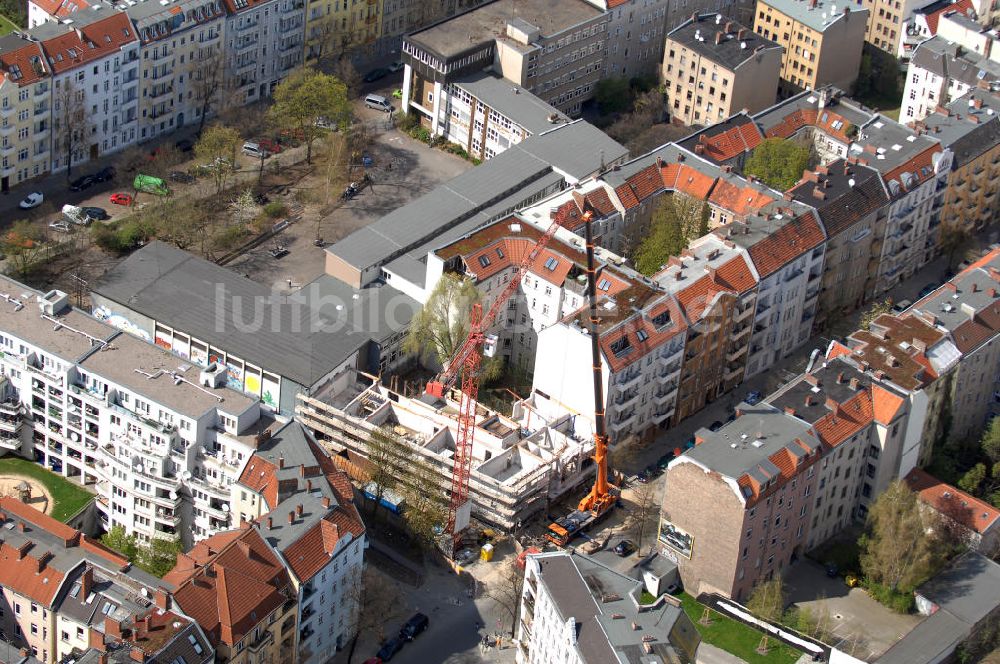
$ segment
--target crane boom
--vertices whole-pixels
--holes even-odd
[[[453,356],[446,369],[433,381],[427,382],[426,393],[440,398],[456,381],[460,373],[462,379],[455,452],[453,463],[451,492],[446,532],[452,536],[452,556],[456,554],[461,541],[460,512],[468,500],[469,484],[479,385],[479,369],[485,337],[485,330],[489,329],[508,300],[518,288],[525,274],[561,225],[554,220],[521,260],[513,276],[484,315],[480,303],[474,304],[470,313],[470,333]],[[583,216],[589,230],[592,212],[586,211]]]

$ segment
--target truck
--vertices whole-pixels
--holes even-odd
[[[64,218],[68,221],[74,224],[86,226],[90,224],[92,220],[81,207],[68,204],[63,206],[61,211]]]
[[[561,547],[566,545],[577,536],[599,520],[605,514],[598,514],[591,510],[577,510],[557,519],[549,525],[545,538],[557,546]]]
[[[137,192],[142,192],[149,193],[161,196],[167,196],[170,192],[163,179],[143,174],[137,174],[132,185]]]

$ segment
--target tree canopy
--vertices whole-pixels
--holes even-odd
[[[634,253],[633,260],[636,269],[646,275],[651,275],[660,270],[671,256],[678,256],[688,245],[690,239],[706,234],[708,230],[708,207],[702,203],[681,195],[670,195],[662,198],[651,219],[649,232],[645,234]]]
[[[809,148],[786,139],[770,137],[757,146],[747,160],[744,170],[746,174],[756,176],[769,186],[782,191],[790,189],[801,179],[803,172],[808,167],[810,154]]]
[[[221,192],[224,187],[229,176],[235,168],[236,155],[241,139],[239,131],[234,128],[224,126],[220,124],[213,124],[204,131],[194,148],[197,158],[208,165],[216,185],[216,193]]]
[[[18,220],[7,231],[0,236],[0,252],[7,255],[10,268],[16,274],[26,274],[36,267],[45,251],[44,233],[39,226],[25,220]]]
[[[273,95],[274,102],[268,111],[268,119],[278,127],[291,130],[300,134],[307,147],[307,163],[311,163],[313,141],[327,131],[316,125],[317,120],[322,118],[345,129],[350,116],[350,104],[346,85],[336,77],[325,74],[311,68],[303,68],[295,71],[277,86]]]

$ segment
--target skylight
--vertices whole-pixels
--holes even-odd
[[[544,263],[544,267],[550,271],[552,271],[558,266],[558,262],[554,257],[549,257]]]

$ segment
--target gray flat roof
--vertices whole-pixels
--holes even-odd
[[[476,73],[455,81],[455,85],[464,89],[490,107],[524,128],[532,134],[538,134],[553,128],[555,124],[548,120],[554,114],[560,122],[568,122],[570,118],[538,97],[517,85],[495,74],[484,71]]]
[[[810,425],[777,409],[766,403],[760,403],[754,406],[741,404],[741,415],[714,432],[704,428],[697,430],[696,435],[704,441],[687,451],[684,455],[725,476],[736,479],[747,473],[762,484],[768,480],[780,474],[780,470],[769,460],[770,456],[785,448],[798,458],[804,457],[805,451],[794,440],[799,439],[812,450],[820,449],[820,441],[811,434]]]
[[[967,624],[973,626],[987,616],[1000,605],[1000,565],[979,553],[969,551],[953,561],[950,566],[917,589],[917,594],[925,597]]]
[[[543,36],[550,36],[571,28],[585,21],[601,15],[602,11],[582,0],[562,0],[555,2],[548,0],[496,0],[416,32],[407,39],[444,57],[451,57],[479,43],[490,41],[506,33],[506,22],[516,20],[520,26],[525,23],[538,27]]]
[[[210,343],[238,357],[309,388],[371,340],[380,341],[405,328],[420,304],[392,287],[376,284],[358,291],[331,277],[323,276],[290,295],[274,291],[222,267],[158,241],[145,246],[99,280],[92,289],[95,293],[148,317]]]
[[[460,224],[472,220],[479,213],[519,197],[522,191],[550,175],[554,169],[579,180],[599,170],[603,159],[606,164],[627,155],[628,150],[588,123],[577,121],[556,127],[513,146],[484,163],[443,184],[409,204],[394,211],[327,248],[329,252],[358,269],[389,262],[418,247],[439,238]],[[488,220],[474,222],[476,227]]]
[[[934,111],[923,120],[930,133],[946,147],[950,148],[954,154],[953,167],[958,168],[968,163],[996,146],[1000,141],[1000,102],[994,95],[979,90],[969,92],[947,105],[948,115]],[[969,102],[980,104],[978,108]]]
[[[752,29],[722,15],[712,13],[700,15],[696,18],[690,18],[668,34],[667,38],[729,69],[734,69],[746,61],[756,56],[756,49],[760,47],[767,49],[781,49],[780,45],[756,33]],[[715,44],[716,33],[724,30],[728,23],[732,23],[731,31],[723,36],[721,43]],[[744,30],[743,40],[736,38],[740,29]],[[722,16],[722,20],[717,20],[716,16]],[[696,35],[702,38],[696,40]]]
[[[805,25],[814,30],[822,32],[831,25],[844,18],[844,10],[849,9],[851,13],[868,13],[867,9],[854,4],[843,1],[838,3],[827,0],[818,0],[814,9],[808,0],[763,0],[763,4],[773,7],[794,20]]]
[[[876,660],[874,664],[939,664],[950,661],[956,647],[965,639],[969,632],[969,626],[945,611],[939,611],[919,623],[880,657]]]

